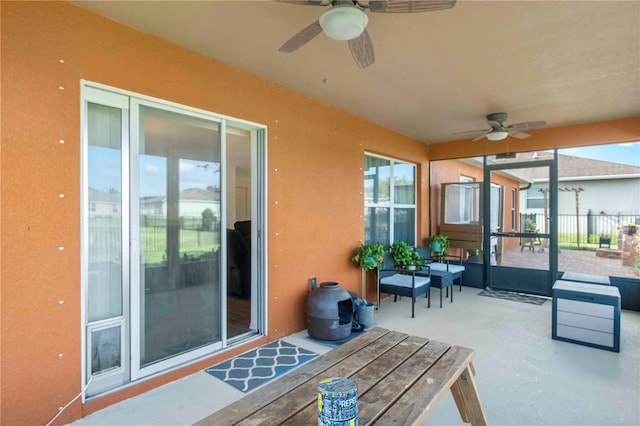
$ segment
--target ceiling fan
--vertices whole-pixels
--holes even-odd
[[[353,57],[360,68],[364,68],[375,61],[374,49],[369,35],[366,29],[368,18],[364,11],[368,10],[373,13],[410,13],[435,11],[453,8],[457,0],[321,0],[275,0],[281,2],[301,5],[324,6],[331,6],[331,8],[323,13],[319,19],[300,31],[280,47],[279,52],[289,53],[293,52],[307,43],[323,31],[329,37],[336,40],[347,40]]]
[[[486,119],[491,127],[488,129],[483,129],[453,133],[456,134],[478,132],[485,132],[472,140],[475,141],[480,139],[486,136],[490,141],[497,141],[505,139],[508,135],[519,139],[525,139],[531,136],[527,133],[519,131],[521,129],[529,129],[543,127],[547,124],[545,121],[534,121],[517,123],[505,126],[505,121],[507,120],[508,114],[504,112],[502,112],[487,114]]]

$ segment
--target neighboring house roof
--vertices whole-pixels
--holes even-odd
[[[558,174],[560,179],[570,177],[598,177],[600,178],[608,176],[625,177],[640,177],[640,167],[629,165],[566,155],[558,154]],[[553,154],[545,151],[534,152],[518,153],[515,159],[503,160],[496,160],[496,162],[513,162],[530,161],[548,159],[552,159]],[[527,169],[518,169],[519,173],[526,176],[531,179],[548,179],[547,170],[544,168],[531,168]]]
[[[148,204],[151,203],[158,203],[158,202],[162,203],[166,201],[166,196],[147,196],[141,198],[141,202]]]
[[[215,201],[220,201],[220,192],[206,189],[196,188],[187,188],[189,189],[182,190],[180,194],[180,200]]]
[[[112,203],[121,201],[121,194],[115,190],[111,190],[107,192],[90,187],[88,190],[89,192],[89,200],[92,202],[99,202]]]
[[[219,191],[215,191],[198,188],[188,188],[180,192],[180,200],[207,201],[220,201],[220,195]],[[93,202],[120,202],[121,198],[121,194],[115,191],[107,192],[93,188],[89,188],[89,199]],[[141,198],[142,203],[162,202],[166,201],[166,196],[147,196]]]

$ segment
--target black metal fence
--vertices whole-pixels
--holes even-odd
[[[179,221],[180,229],[187,230],[209,230],[218,225],[217,219],[213,218],[212,223],[206,224],[202,216],[180,216]],[[143,215],[141,219],[141,224],[143,227],[158,228],[167,228],[167,221],[165,216],[147,215]]]
[[[617,244],[619,229],[626,224],[633,223],[640,225],[640,215],[627,215],[617,214],[613,215],[592,213],[590,209],[587,214],[578,216],[569,214],[564,214],[558,215],[558,243],[578,243],[578,235],[581,243],[599,244],[600,236],[609,237],[612,245]],[[545,222],[544,214],[534,214],[521,214],[521,229],[524,230],[525,223],[525,219],[528,218],[535,223],[538,231],[548,233],[548,223]]]
[[[90,248],[89,252],[90,262],[105,261],[116,259],[120,257],[122,249],[121,232],[121,225],[119,221],[97,221],[89,227],[88,240]],[[219,231],[219,221],[215,219],[209,223],[205,223],[202,216],[184,216],[179,219],[180,229],[186,232],[180,232],[180,251],[205,249],[218,245],[220,240]],[[165,253],[167,240],[167,222],[165,217],[144,215],[141,221],[141,242],[146,253],[156,252]]]

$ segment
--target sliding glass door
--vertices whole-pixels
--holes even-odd
[[[132,151],[138,155],[132,156],[134,213],[133,234],[139,236],[138,252],[132,264],[138,282],[135,305],[138,313],[132,320],[139,322],[133,334],[133,347],[140,355],[134,362],[134,372],[142,374],[144,369],[163,370],[163,361],[195,349],[215,344],[209,351],[221,345],[221,258],[220,219],[221,157],[221,140],[220,123],[194,114],[187,115],[164,106],[159,107],[150,102],[136,101],[132,103],[133,130]]]
[[[86,351],[84,359],[86,383],[91,379],[87,394],[94,395],[209,354],[265,330],[264,261],[267,246],[260,231],[265,227],[264,192],[265,131],[254,124],[231,120],[203,111],[88,84],[83,89],[83,250],[84,335]]]

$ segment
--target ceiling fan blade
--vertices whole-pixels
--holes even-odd
[[[426,12],[443,10],[455,7],[456,0],[371,0],[367,3],[372,13],[407,13]]]
[[[475,130],[467,131],[451,133],[451,135],[460,134],[468,133],[485,132],[485,133],[492,130],[493,129],[479,129]]]
[[[483,134],[473,139],[472,140],[472,141],[476,141],[483,138],[488,134],[486,133]]]
[[[507,126],[507,129],[527,129],[543,127],[547,125],[546,121],[532,121],[530,122],[525,122],[512,124]]]
[[[510,136],[520,139],[525,139],[531,136],[530,134],[523,132],[511,130],[508,132]]]
[[[289,53],[293,52],[307,43],[323,31],[319,24],[319,20],[314,22],[296,34],[279,48],[279,52]]]
[[[300,5],[326,6],[330,5],[332,3],[328,0],[277,0],[275,1],[286,3]]]
[[[350,50],[354,59],[360,68],[364,68],[374,63],[375,59],[375,55],[371,39],[366,29],[359,37],[349,40],[348,42]]]

